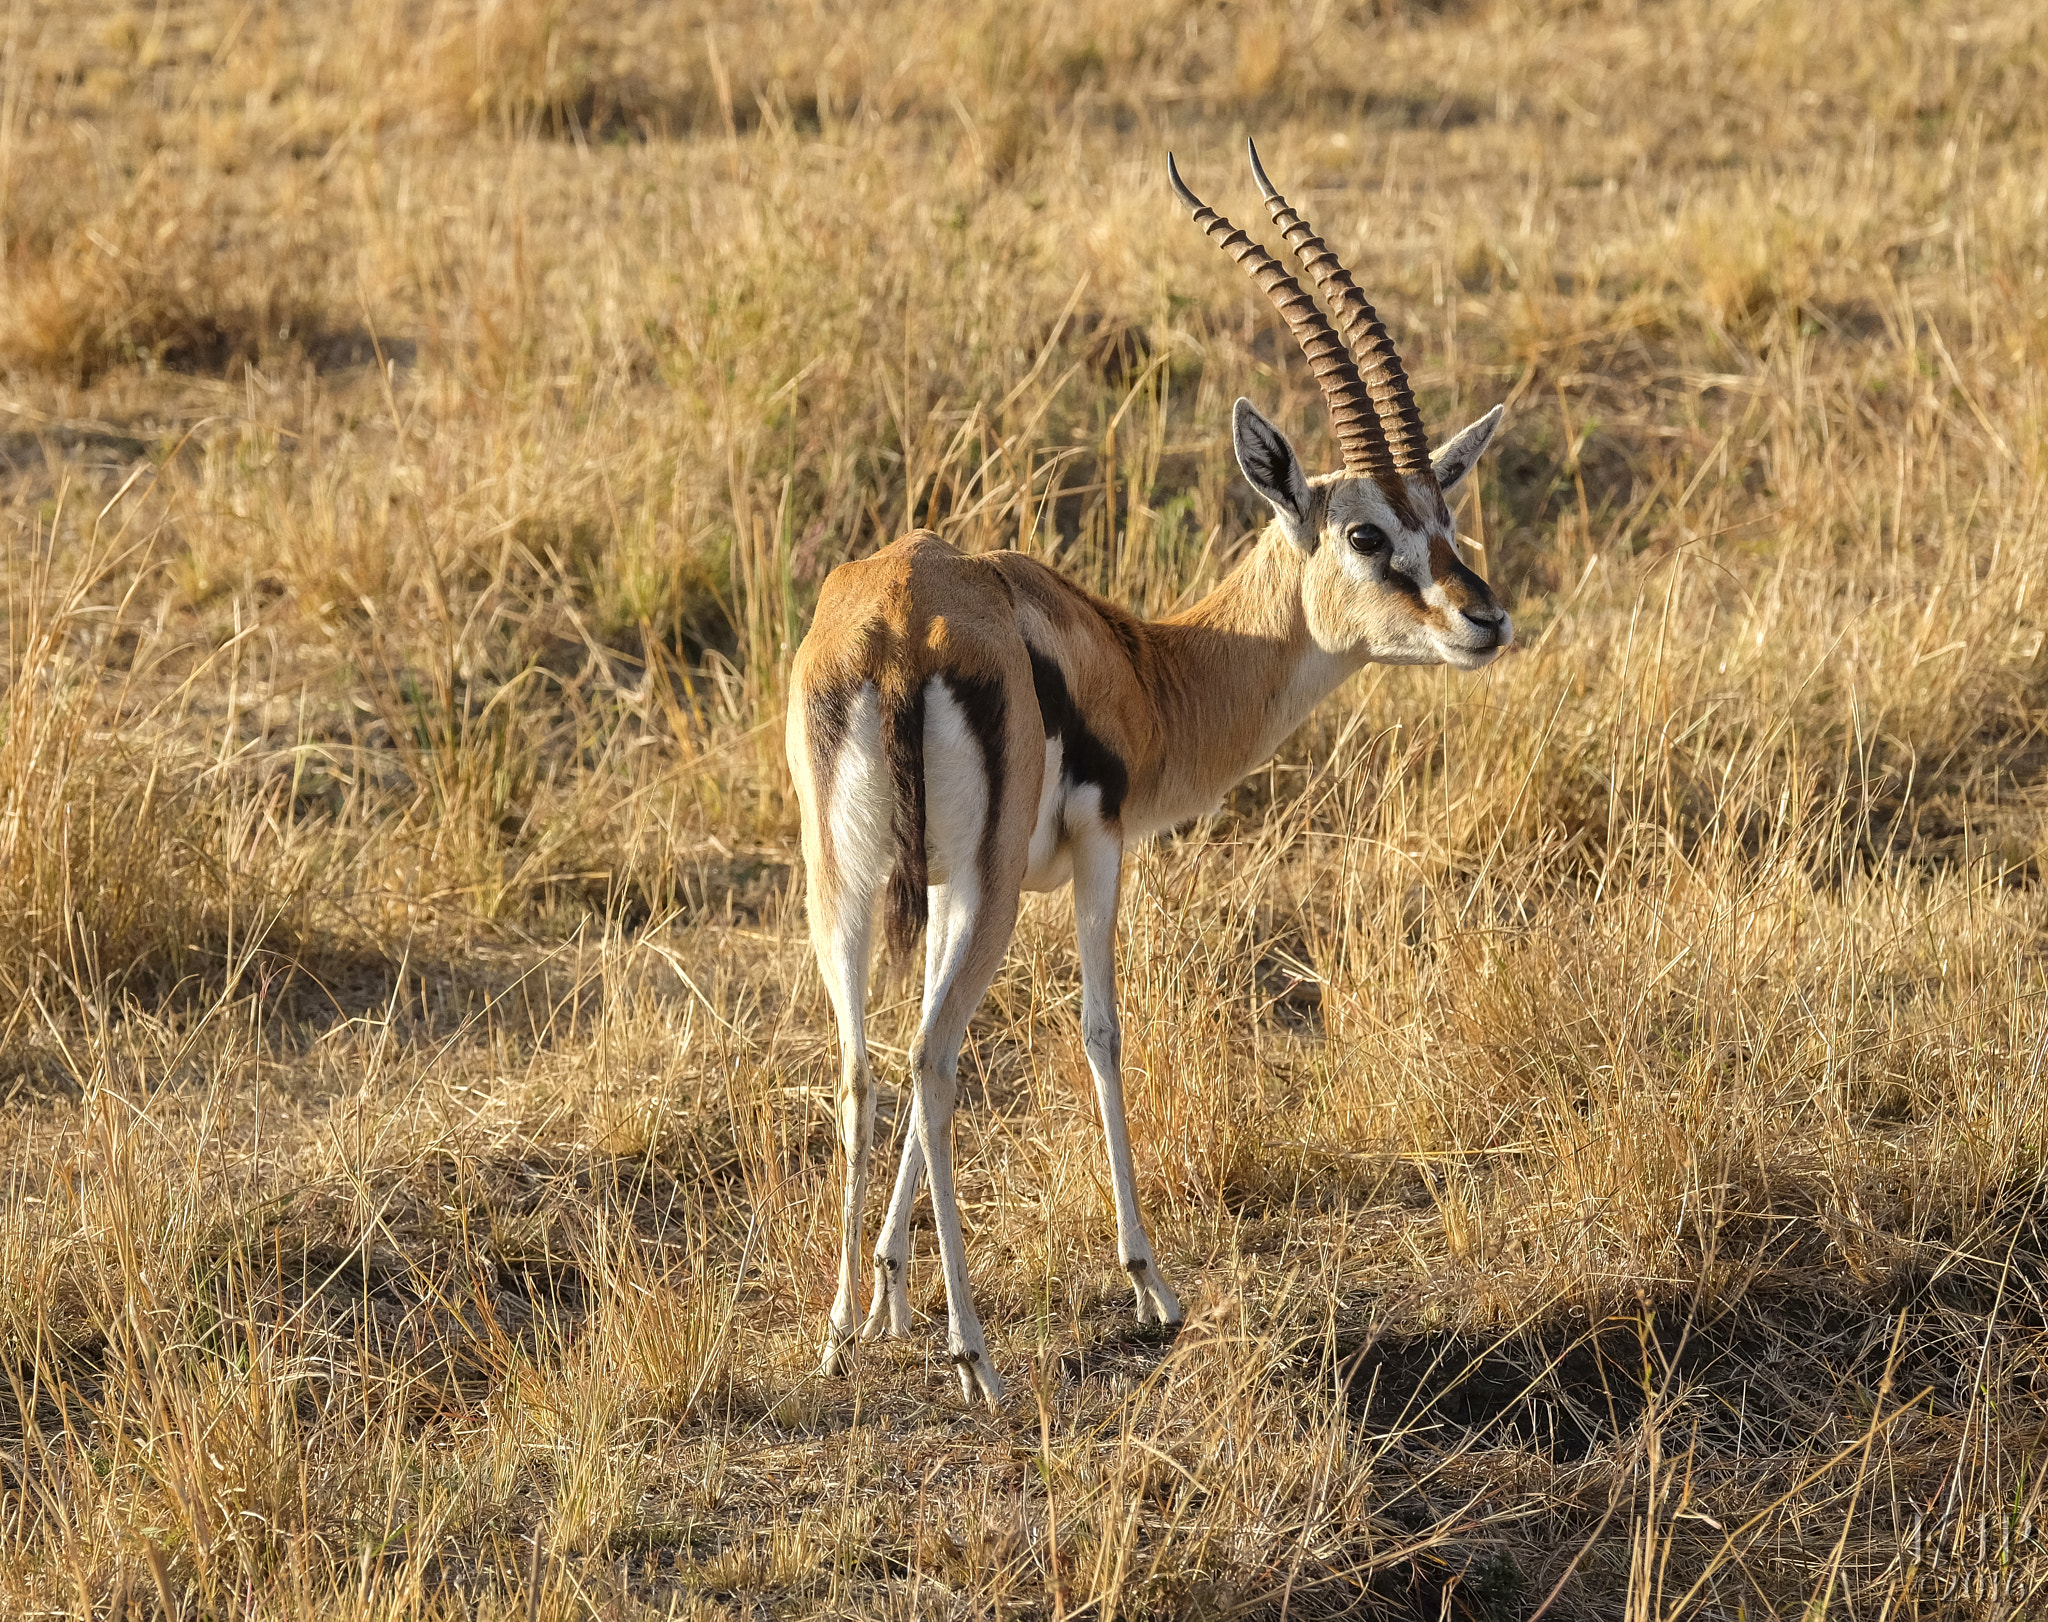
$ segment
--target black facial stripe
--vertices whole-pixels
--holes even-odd
[[[1059,663],[1034,648],[1028,648],[1034,685],[1046,738],[1059,737],[1062,747],[1062,780],[1076,785],[1093,784],[1099,788],[1102,816],[1107,823],[1116,821],[1128,789],[1128,771],[1122,760],[1090,729],[1074,704]]]
[[[1475,606],[1484,601],[1489,595],[1483,582],[1468,569],[1460,565],[1455,572],[1454,578],[1465,590]]]
[[[984,874],[992,871],[1005,777],[1005,741],[1006,701],[1000,680],[947,673],[942,676],[961,709],[967,726],[982,747],[988,780],[988,801],[981,843],[980,864]]]
[[[1424,586],[1409,573],[1406,565],[1387,555],[1379,560],[1378,575],[1381,582],[1420,602]]]

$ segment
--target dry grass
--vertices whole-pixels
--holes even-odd
[[[2048,1582],[2035,1525],[2048,1412],[2043,806],[2048,804],[2048,26],[2024,4],[1724,3],[1337,8],[1070,5],[629,7],[604,0],[355,0],[347,7],[167,0],[122,14],[23,0],[0,9],[0,496],[7,631],[1,758],[0,1606],[10,1614],[1261,1616],[2009,1615],[1985,1584]],[[1508,433],[1463,515],[1522,630],[1523,651],[1481,677],[1368,671],[1216,815],[1135,862],[1123,946],[1130,1095],[1145,1203],[1191,1321],[1170,1344],[1133,1335],[1074,1020],[1079,985],[1065,898],[1034,902],[971,1040],[961,1175],[977,1294],[1015,1394],[996,1419],[959,1408],[935,1331],[828,1384],[811,1371],[833,1279],[829,1024],[797,910],[778,714],[788,656],[823,571],[920,521],[970,546],[1022,546],[1154,611],[1216,579],[1257,517],[1228,460],[1227,402],[1249,392],[1326,459],[1311,383],[1257,296],[1169,204],[1163,150],[1239,216],[1249,129],[1395,322],[1435,426],[1509,399]],[[905,987],[874,1029],[907,1038]],[[912,1298],[943,1310],[928,1251]]]

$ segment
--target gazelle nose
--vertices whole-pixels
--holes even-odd
[[[1505,645],[1511,634],[1508,617],[1504,610],[1496,606],[1486,608],[1460,610],[1468,622],[1492,635],[1497,645]]]

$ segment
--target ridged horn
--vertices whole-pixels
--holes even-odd
[[[1265,172],[1253,143],[1248,140],[1251,167],[1277,227],[1331,306],[1375,408],[1391,470],[1402,479],[1418,476],[1434,481],[1427,441],[1405,369],[1384,323],[1333,252],[1300,214],[1293,210]]]
[[[1190,211],[1196,224],[1242,267],[1265,292],[1292,331],[1323,392],[1347,470],[1369,475],[1373,458],[1387,456],[1385,440],[1374,403],[1344,343],[1311,296],[1276,258],[1201,200],[1186,185],[1170,152],[1167,175],[1178,197]]]

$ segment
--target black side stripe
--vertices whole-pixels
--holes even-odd
[[[1056,660],[1027,645],[1045,737],[1058,737],[1062,745],[1062,778],[1077,785],[1092,784],[1099,788],[1102,814],[1106,822],[1115,822],[1128,789],[1128,770],[1122,759],[1091,730],[1073,702],[1063,672]]]

